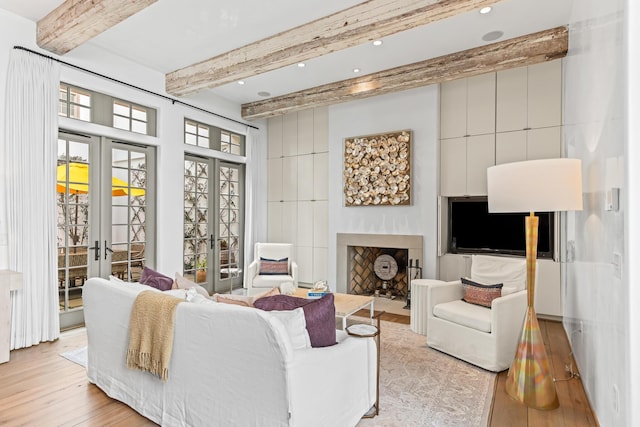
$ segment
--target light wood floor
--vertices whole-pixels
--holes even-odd
[[[88,383],[84,368],[63,358],[58,354],[87,345],[84,329],[64,332],[62,338],[57,341],[11,352],[11,362],[0,365],[0,426],[114,426],[131,427],[156,425],[125,405],[109,398],[95,386]],[[489,422],[489,427],[597,426],[579,379],[556,383],[561,407],[552,411],[539,411],[527,408],[512,400],[504,390],[505,372],[498,375],[494,400]],[[565,378],[564,367],[570,352],[567,339],[561,324],[557,322],[541,321],[540,324],[551,360],[555,378]],[[409,316],[384,313],[381,319],[409,325]]]

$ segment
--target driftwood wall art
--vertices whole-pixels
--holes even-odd
[[[345,206],[392,205],[410,205],[411,174],[410,165],[411,130],[406,130],[380,134],[345,138],[343,183]]]

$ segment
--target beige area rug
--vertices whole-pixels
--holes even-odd
[[[381,325],[381,338],[380,413],[376,418],[360,420],[357,427],[415,427],[422,426],[445,427],[465,427],[486,426],[491,406],[496,375],[427,347],[425,337],[412,332],[407,325],[383,321]]]
[[[401,298],[392,299],[384,297],[375,297],[374,304],[374,310],[384,311],[388,313],[397,314],[399,315],[410,316],[411,309],[403,309],[406,305],[406,301],[404,298],[400,299]]]

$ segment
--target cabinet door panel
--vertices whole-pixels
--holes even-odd
[[[513,132],[504,132],[496,134],[496,164],[500,164],[527,160],[527,131],[515,131]]]
[[[297,170],[297,181],[298,189],[297,200],[312,200],[314,196],[314,156],[310,154],[308,155],[301,155],[297,157],[298,161]]]
[[[283,182],[283,169],[282,167],[283,159],[281,158],[268,159],[268,173],[267,184],[268,188],[267,193],[267,201],[279,201],[283,200],[282,190]]]
[[[561,126],[561,99],[562,91],[561,60],[557,60],[528,66],[528,127],[533,128],[537,128],[555,126]]]
[[[268,158],[278,158],[282,156],[282,149],[283,127],[283,120],[282,116],[276,116],[268,119]]]
[[[282,150],[284,156],[293,156],[297,155],[298,151],[297,145],[298,143],[298,126],[297,113],[291,113],[283,116],[283,146]]]
[[[496,117],[496,131],[501,132],[519,130],[524,130],[527,126],[527,67],[522,67],[501,71],[497,73],[496,95],[497,100]]]
[[[527,143],[527,159],[529,160],[555,158],[561,157],[561,127],[556,127],[528,130]]]
[[[460,79],[440,84],[441,132],[441,138],[448,138],[461,137],[466,135],[467,93],[467,79]]]
[[[324,152],[328,152],[329,130],[328,107],[320,107],[314,109],[314,152],[317,153]]]
[[[298,154],[311,154],[314,150],[314,113],[313,109],[298,112],[298,121],[297,128],[298,134],[297,138],[298,146]]]
[[[454,138],[441,141],[441,194],[447,196],[452,196],[465,195],[466,191],[467,160],[466,149],[466,138]]]
[[[267,230],[267,237],[269,242],[283,242],[282,229],[282,213],[283,203],[279,202],[269,202],[267,208],[268,206],[267,217],[268,215]]]
[[[281,218],[282,223],[281,240],[273,242],[291,243],[295,245],[296,241],[297,227],[297,202],[281,202],[282,207]]]
[[[467,138],[467,164],[466,195],[487,195],[487,168],[491,166],[495,165],[495,134],[488,135],[472,136]]]
[[[316,200],[328,200],[328,153],[313,154],[313,198]]]
[[[297,206],[298,212],[297,235],[297,239],[296,244],[299,246],[312,246],[313,244],[314,211],[313,207],[314,203],[309,201],[300,201]]]
[[[471,255],[447,254],[439,257],[439,269],[438,280],[451,281],[458,280],[462,277],[469,277],[470,273]]]
[[[316,201],[312,202],[313,206],[313,247],[321,247],[328,248],[328,201]]]
[[[286,201],[292,201],[297,199],[297,178],[298,180],[297,171],[297,157],[284,157],[282,160],[282,199]]]
[[[495,93],[496,77],[495,72],[472,77],[468,79],[467,88],[467,135],[481,135],[495,132],[495,112],[496,98]]]
[[[328,250],[325,248],[313,247],[313,282],[321,280],[327,280],[328,276]],[[335,285],[330,285],[331,286],[335,292]]]
[[[299,282],[308,283],[313,283],[313,247],[297,247],[297,256],[296,261],[298,265],[298,270]]]

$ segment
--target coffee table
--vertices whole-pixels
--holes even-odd
[[[336,316],[342,320],[342,329],[346,331],[347,318],[362,309],[369,307],[370,313],[371,324],[374,324],[374,297],[361,295],[338,293],[333,293]],[[307,298],[308,289],[302,288],[297,288],[293,296],[304,298]]]

